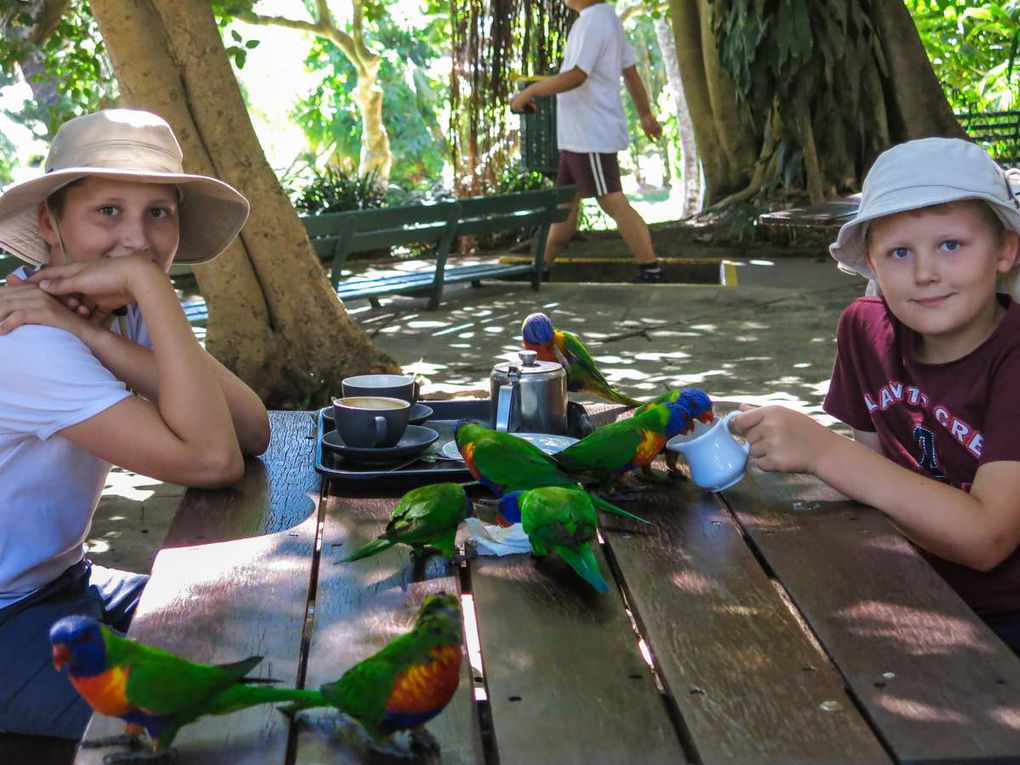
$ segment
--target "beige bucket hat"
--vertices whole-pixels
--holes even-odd
[[[60,188],[80,178],[94,176],[137,182],[175,185],[182,191],[179,205],[180,242],[175,258],[176,263],[194,264],[209,261],[221,253],[237,235],[248,216],[249,202],[229,184],[210,177],[184,173],[182,151],[169,125],[157,115],[145,111],[125,109],[108,109],[77,117],[63,124],[54,137],[44,165],[45,175],[10,186],[0,197],[0,248],[33,265],[49,263],[49,249],[39,233],[37,219],[38,205]]]
[[[1011,188],[1008,176],[980,146],[961,139],[927,138],[910,141],[893,147],[879,155],[864,181],[858,215],[840,228],[836,242],[830,245],[830,253],[838,262],[841,270],[862,275],[873,280],[875,276],[867,265],[865,237],[869,221],[897,213],[967,199],[975,199],[985,201],[1007,229],[1020,232],[1020,188]]]

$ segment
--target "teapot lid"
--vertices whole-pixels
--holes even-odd
[[[493,372],[508,373],[511,367],[515,367],[521,375],[547,377],[558,377],[566,373],[558,362],[542,361],[537,359],[537,352],[532,350],[523,350],[519,352],[520,361],[504,361],[496,363],[493,368]]]

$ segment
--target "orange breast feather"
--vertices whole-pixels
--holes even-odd
[[[117,667],[98,675],[87,677],[72,677],[71,682],[78,692],[96,712],[109,716],[119,717],[127,714],[137,709],[135,705],[130,704],[126,697],[126,688],[128,673],[125,669]]]
[[[658,455],[664,446],[667,440],[664,435],[656,433],[652,431],[646,431],[643,435],[642,441],[639,443],[635,453],[634,464],[638,466],[648,464]]]
[[[406,714],[426,714],[445,706],[453,695],[458,686],[462,653],[460,646],[446,646],[432,649],[429,663],[415,666],[399,676],[386,707],[387,711]]]

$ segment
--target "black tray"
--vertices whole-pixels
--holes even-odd
[[[454,427],[459,420],[466,419],[476,420],[491,427],[489,399],[453,399],[422,402],[433,408],[433,415],[422,424],[437,431],[440,437],[413,462],[406,459],[390,464],[364,464],[350,461],[322,446],[322,436],[327,429],[332,429],[332,423],[324,418],[322,410],[317,413],[315,468],[319,473],[332,479],[334,484],[366,488],[370,486],[384,490],[392,486],[407,487],[447,481],[459,482],[472,480],[464,462],[446,460],[440,456],[443,445],[452,440]],[[572,401],[568,406],[568,435],[581,439],[595,429],[583,407]],[[420,459],[431,454],[440,455],[438,460],[431,462]]]

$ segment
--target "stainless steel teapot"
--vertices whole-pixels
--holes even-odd
[[[506,432],[525,432],[559,434],[567,434],[567,375],[563,367],[557,362],[538,361],[536,351],[524,350],[519,352],[520,361],[499,362],[494,366],[490,375],[491,414],[496,430]]]

